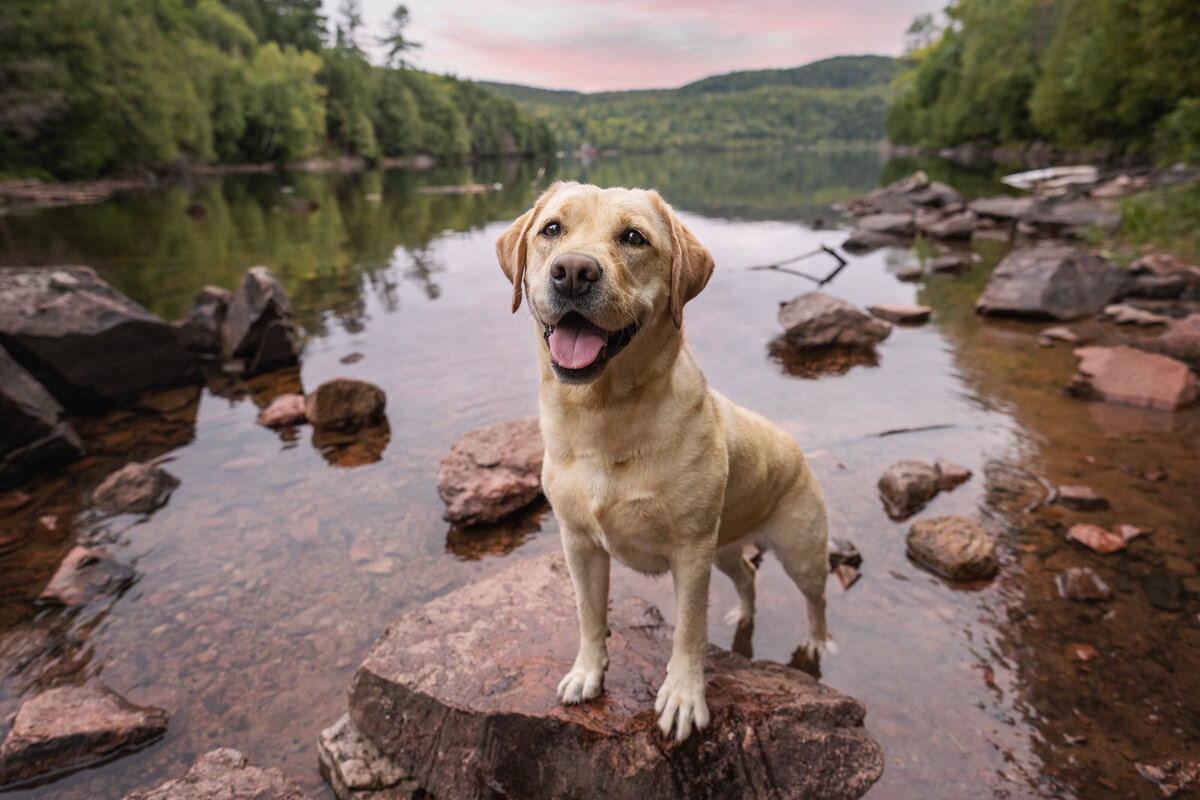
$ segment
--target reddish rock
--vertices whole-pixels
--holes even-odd
[[[1083,602],[1105,600],[1111,597],[1112,590],[1090,567],[1070,567],[1056,577],[1056,583],[1060,596],[1068,600]]]
[[[1102,312],[1118,324],[1129,324],[1143,326],[1150,326],[1166,324],[1173,322],[1171,318],[1141,309],[1125,303],[1107,305]]]
[[[136,748],[156,739],[166,731],[169,714],[165,710],[134,705],[107,687],[88,685],[50,689],[25,702],[18,711],[9,734],[0,747],[0,785],[25,780],[45,773],[79,767],[120,750]]]
[[[119,561],[105,551],[76,546],[68,553],[39,597],[40,601],[70,606],[80,606],[97,597],[118,594],[132,583],[135,575],[133,568]]]
[[[1039,341],[1043,338],[1052,344],[1054,342],[1062,342],[1073,343],[1079,340],[1079,336],[1069,329],[1063,326],[1056,326],[1044,329],[1039,334]]]
[[[1084,644],[1071,644],[1067,646],[1066,652],[1067,658],[1071,660],[1084,662],[1092,660],[1098,657],[1099,655],[1095,648],[1090,645]]]
[[[1080,374],[1074,379],[1069,390],[1074,395],[1128,405],[1174,410],[1191,405],[1197,397],[1197,379],[1184,363],[1162,355],[1143,352],[1126,346],[1112,347],[1090,346],[1076,349],[1074,353],[1079,360],[1078,369]]]
[[[1058,487],[1059,491],[1057,502],[1065,507],[1075,511],[1083,512],[1105,510],[1111,507],[1108,500],[1090,487],[1079,485],[1063,485]]]
[[[463,525],[491,524],[528,505],[541,496],[541,476],[544,448],[536,417],[503,422],[472,431],[454,444],[441,463],[438,476],[438,493],[448,506],[442,518]]]
[[[1085,523],[1081,523],[1072,526],[1066,535],[1068,539],[1080,543],[1101,554],[1110,554],[1125,549],[1126,545],[1126,540],[1120,536],[1096,525]]]
[[[323,383],[305,398],[307,419],[317,428],[348,430],[379,424],[383,420],[387,397],[383,390],[369,383],[347,378],[334,378]]]
[[[875,305],[868,307],[868,311],[877,317],[892,323],[910,325],[921,324],[928,321],[932,311],[932,307],[924,306]]]
[[[395,763],[401,772],[419,776],[423,789],[440,798],[592,797],[601,787],[618,785],[623,797],[675,797],[683,786],[689,798],[768,797],[858,798],[882,773],[883,753],[863,726],[864,706],[794,669],[709,647],[707,701],[712,720],[709,728],[678,744],[661,735],[652,705],[671,652],[670,631],[658,611],[639,599],[616,604],[609,616],[609,665],[603,699],[576,706],[558,705],[555,686],[573,664],[578,636],[573,593],[563,560],[557,554],[523,562],[420,607],[390,626],[358,670],[350,689],[350,715],[358,729]]]
[[[892,519],[904,519],[915,513],[939,492],[939,476],[934,468],[921,462],[911,461],[901,461],[892,464],[879,479],[877,486],[886,511]]]
[[[838,579],[842,587],[843,591],[848,590],[861,576],[861,572],[856,568],[848,564],[839,564],[832,572]]]
[[[933,464],[938,477],[939,490],[948,491],[969,480],[973,474],[970,470],[947,459],[939,459]]]
[[[1097,313],[1122,292],[1129,280],[1128,274],[1105,259],[1068,246],[1045,244],[1013,250],[997,265],[976,305],[977,313],[1069,320]]]
[[[137,791],[126,796],[123,800],[309,800],[309,796],[305,794],[295,782],[287,778],[277,769],[263,769],[250,765],[247,758],[237,750],[222,748],[203,754],[196,760],[184,778],[167,782],[150,791]]]
[[[93,491],[92,502],[98,510],[111,513],[150,513],[166,503],[170,495],[180,482],[177,478],[159,467],[137,462],[131,462],[109,476]]]
[[[1129,524],[1120,524],[1113,527],[1113,533],[1119,536],[1127,543],[1133,539],[1143,535],[1147,535],[1153,532],[1154,528],[1136,526]]]
[[[0,513],[7,514],[20,508],[27,504],[31,499],[28,494],[20,490],[13,490],[0,495]]]
[[[280,395],[273,400],[270,405],[259,414],[256,420],[257,424],[274,428],[302,424],[307,421],[305,396],[301,394],[290,393]]]
[[[997,573],[999,566],[992,537],[970,519],[960,516],[945,516],[921,520],[913,524],[906,539],[909,555],[920,564],[951,580],[977,580],[991,578]]]
[[[1193,313],[1184,319],[1173,323],[1158,337],[1138,339],[1133,346],[1140,350],[1167,356],[1186,363],[1194,369],[1200,370],[1200,313]]]
[[[798,296],[782,306],[778,313],[778,321],[785,331],[784,337],[788,345],[798,348],[847,347],[870,348],[891,334],[892,324],[871,316],[849,303],[815,290]]]

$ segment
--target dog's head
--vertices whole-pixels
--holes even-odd
[[[524,290],[534,317],[543,328],[554,377],[566,383],[589,383],[646,328],[666,326],[681,327],[683,305],[703,290],[714,268],[713,258],[656,192],[558,182],[545,190],[532,209],[517,219],[495,244],[500,264],[513,285],[513,312],[519,310]]]

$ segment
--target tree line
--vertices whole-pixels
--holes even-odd
[[[0,175],[44,177],[90,177],[132,168],[161,167],[182,161],[213,163],[291,162],[322,154],[351,154],[371,159],[426,154],[440,159],[552,152],[553,136],[545,123],[521,111],[512,100],[492,94],[474,84],[407,68],[404,62],[406,9],[398,7],[384,44],[389,46],[389,65],[375,67],[365,57],[358,0],[344,0],[335,40],[329,44],[320,0],[5,0],[0,6]]]
[[[1008,146],[1042,139],[1068,149],[1096,148],[1115,153],[1133,153],[1156,158],[1200,160],[1200,3],[1190,0],[955,0],[945,9],[949,23],[940,31],[928,15],[918,18],[909,30],[909,50],[895,83],[897,96],[886,117],[889,137],[897,143],[941,147],[968,142]]]

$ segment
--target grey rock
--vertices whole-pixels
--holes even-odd
[[[1147,274],[1135,275],[1131,284],[1126,292],[1126,296],[1147,299],[1178,299],[1190,285],[1187,275],[1183,273],[1163,274],[1165,275]]]
[[[357,728],[347,712],[333,725],[321,732],[318,742],[318,754],[321,773],[331,788],[337,800],[409,800],[420,787],[414,777],[400,768]]]
[[[1111,233],[1115,231],[1120,225],[1122,217],[1120,212],[1100,202],[1085,198],[1081,198],[1064,202],[1037,202],[1029,212],[1021,217],[1021,221],[1041,229],[1053,232],[1080,232],[1089,227],[1099,227]]]
[[[193,352],[207,354],[217,354],[221,352],[222,344],[222,328],[233,293],[221,287],[206,286],[197,295],[187,316],[180,324],[180,330],[182,341],[185,347]]]
[[[79,767],[117,752],[142,746],[158,738],[166,731],[169,715],[164,709],[134,705],[104,685],[51,688],[23,703],[0,750],[0,786],[45,774]]]
[[[220,748],[204,754],[197,758],[184,778],[166,782],[150,791],[136,791],[126,796],[123,800],[310,800],[298,784],[284,776],[279,769],[264,769],[253,766],[241,752],[228,748]]]
[[[930,180],[924,172],[919,171],[855,199],[848,204],[848,210],[857,216],[884,213],[911,213],[924,208],[953,208],[962,204],[962,197],[956,190],[944,183]]]
[[[113,556],[105,551],[76,546],[65,557],[47,585],[41,593],[39,599],[44,602],[74,607],[83,605],[98,597],[119,594],[133,582],[136,573],[132,567],[116,560]]]
[[[829,562],[831,570],[843,565],[857,568],[862,565],[863,557],[851,540],[840,538],[831,538],[829,544]]]
[[[159,467],[137,462],[131,462],[110,475],[93,491],[92,504],[99,510],[111,513],[135,513],[148,514],[165,504],[180,481],[174,476]]]
[[[297,364],[300,349],[296,337],[290,301],[282,285],[271,270],[264,266],[256,266],[248,270],[228,305],[222,329],[222,357],[227,361],[238,359],[242,361],[247,374],[257,374],[279,367]]]
[[[969,239],[974,231],[979,227],[979,218],[973,211],[965,211],[935,219],[929,219],[920,221],[917,228],[923,233],[936,239]]]
[[[1069,320],[1097,313],[1122,292],[1129,282],[1129,275],[1105,259],[1068,246],[1044,245],[1017,249],[1006,256],[994,270],[982,295],[976,303],[976,312],[988,314]]]
[[[879,318],[895,324],[910,325],[918,325],[928,321],[933,308],[926,306],[912,306],[874,305],[867,308],[870,313]]]
[[[931,259],[928,266],[930,271],[939,274],[959,274],[970,270],[971,262],[965,257],[960,255],[950,254]]]
[[[890,323],[867,314],[851,304],[818,291],[800,295],[782,306],[778,314],[778,321],[785,330],[784,337],[789,345],[800,348],[839,347],[870,348],[890,335],[892,328]]]
[[[192,382],[199,377],[192,357],[183,346],[178,330],[113,288],[88,267],[20,268],[0,268],[0,338],[11,357],[23,366],[69,410],[90,410],[94,407],[132,399],[149,390]]]
[[[938,574],[951,580],[978,580],[992,578],[998,571],[999,567],[993,539],[971,519],[959,516],[945,516],[917,521],[911,526],[906,542],[909,554],[914,560]]]
[[[84,453],[83,445],[77,434],[63,419],[64,409],[32,375],[8,355],[7,351],[0,347],[0,489],[25,482],[40,472],[57,467],[76,459]]]
[[[856,223],[858,230],[901,237],[911,237],[916,231],[914,216],[910,214],[898,214],[885,213],[865,216],[858,219]]]
[[[378,387],[366,382],[347,378],[334,378],[319,385],[316,390],[306,396],[304,400],[305,417],[316,427],[323,429],[351,430],[379,424],[383,420],[386,407],[386,393]]]
[[[1159,354],[1184,362],[1194,370],[1200,370],[1200,313],[1193,313],[1184,319],[1173,323],[1161,335],[1151,338],[1141,338],[1132,343],[1134,347],[1147,352]]]
[[[988,198],[981,198],[971,201],[967,206],[969,210],[980,216],[1003,220],[1010,220],[1022,217],[1030,212],[1034,204],[1034,198],[1027,196],[997,196]]]
[[[877,486],[886,511],[891,519],[904,519],[915,513],[938,493],[940,484],[938,472],[930,465],[914,461],[900,461],[891,465],[879,479]]]
[[[872,231],[858,230],[842,243],[842,249],[850,253],[860,254],[868,252],[884,247],[907,247],[907,241],[900,237]]]

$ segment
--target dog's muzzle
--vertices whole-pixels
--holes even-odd
[[[606,364],[630,343],[641,326],[636,322],[617,331],[610,332],[594,324],[580,313],[572,311],[564,315],[554,324],[544,323],[544,338],[550,350],[552,367],[558,379],[566,383],[587,383],[599,376]]]

